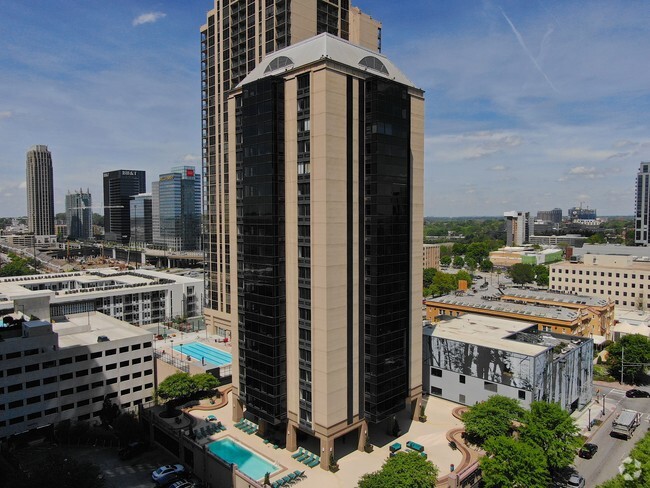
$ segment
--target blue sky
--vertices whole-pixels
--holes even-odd
[[[410,0],[406,2],[359,0],[352,3],[383,22],[383,50],[426,94],[425,214],[435,216],[498,215],[507,210],[567,209],[582,202],[604,215],[630,215],[633,209],[635,175],[641,161],[650,159],[650,7],[643,1],[528,1]],[[0,0],[0,216],[25,214],[25,152],[33,144],[47,144],[53,153],[57,212],[62,210],[66,190],[89,187],[98,206],[102,201],[102,172],[115,169],[146,169],[148,183],[175,164],[200,164],[199,29],[213,3],[208,0],[160,1],[132,0]]]

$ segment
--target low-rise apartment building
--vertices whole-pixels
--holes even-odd
[[[496,289],[484,285],[464,293],[458,292],[453,294],[425,300],[427,320],[434,322],[446,316],[458,316],[468,313],[472,313],[537,323],[540,331],[594,338],[599,343],[610,337],[610,329],[614,322],[614,303],[608,300],[592,297],[517,288]]]
[[[569,293],[573,293],[595,297],[611,301],[623,309],[650,310],[650,258],[627,255],[583,254],[580,261],[555,263],[549,267],[549,289]]]
[[[49,320],[71,314],[97,311],[134,325],[145,325],[160,322],[177,316],[192,317],[201,315],[204,284],[200,278],[181,276],[149,270],[122,271],[111,268],[105,268],[71,273],[58,273],[4,278],[0,278],[0,296],[14,302],[16,310],[20,310],[23,300],[38,297],[44,302],[49,303],[49,310],[43,305],[37,315],[40,319]]]
[[[523,406],[529,406],[532,401],[543,401],[559,403],[564,409],[571,411],[584,407],[592,398],[593,364],[593,339],[564,335],[540,331],[535,322],[525,322],[474,314],[467,314],[459,317],[447,318],[435,324],[426,325],[423,330],[423,387],[429,394],[466,405],[473,405],[497,394],[519,400]]]
[[[439,270],[440,268],[441,247],[450,247],[453,245],[450,243],[439,243],[437,244],[423,244],[423,269],[434,268]]]
[[[66,420],[83,421],[98,418],[106,398],[124,410],[153,399],[154,369],[152,334],[145,330],[96,312],[71,315],[61,318],[54,323],[43,320],[23,320],[34,311],[28,306],[24,316],[20,311],[4,316],[0,328],[0,441],[10,436]]]

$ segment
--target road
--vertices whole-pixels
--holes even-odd
[[[607,421],[600,425],[589,441],[597,445],[600,449],[592,459],[583,459],[576,457],[575,466],[585,479],[587,487],[595,487],[613,477],[618,473],[618,468],[634,446],[643,436],[648,431],[650,418],[650,398],[626,398],[624,392],[620,390],[600,387],[601,393],[606,395],[606,405],[610,406],[615,403],[618,412],[625,408],[642,412],[642,419],[641,423],[630,440],[626,440],[610,436],[611,426],[617,412],[610,416]],[[592,406],[592,418],[598,418],[597,413]],[[650,391],[647,387],[643,388]]]

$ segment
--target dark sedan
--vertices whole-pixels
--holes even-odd
[[[626,397],[631,398],[650,398],[650,392],[645,391],[643,390],[635,389],[631,389],[626,392]]]
[[[587,459],[591,459],[595,455],[598,450],[598,446],[595,444],[589,443],[585,443],[579,451],[578,453],[579,457]]]

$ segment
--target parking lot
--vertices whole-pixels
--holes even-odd
[[[107,488],[151,488],[155,486],[151,479],[151,472],[162,465],[176,463],[175,459],[169,454],[160,448],[154,447],[128,461],[123,461],[119,459],[116,448],[91,447],[91,446],[74,447],[64,446],[63,451],[79,461],[89,461],[99,466],[104,476]]]

